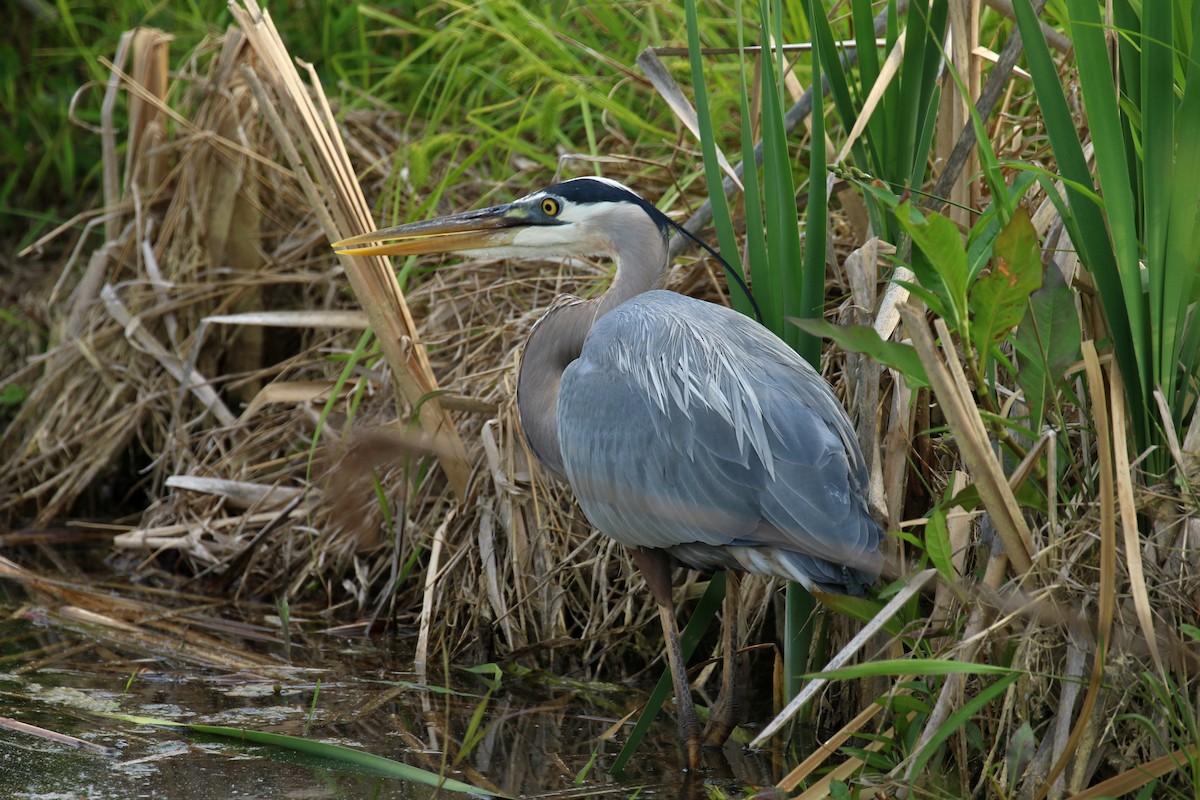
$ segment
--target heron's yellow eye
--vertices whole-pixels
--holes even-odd
[[[541,210],[548,216],[554,217],[560,213],[561,207],[558,201],[552,198],[548,197],[541,200]]]

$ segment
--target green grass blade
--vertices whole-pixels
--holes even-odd
[[[1175,180],[1172,184],[1167,240],[1162,264],[1163,294],[1162,330],[1158,333],[1163,347],[1163,361],[1167,364],[1178,364],[1181,376],[1195,375],[1197,369],[1197,346],[1200,342],[1200,325],[1194,317],[1188,322],[1188,309],[1198,298],[1196,258],[1200,250],[1200,188],[1195,180]],[[1200,4],[1191,4],[1191,51],[1187,60],[1182,96],[1176,113],[1174,176],[1200,176],[1200,139],[1194,133],[1200,129],[1200,35]],[[1185,379],[1174,394],[1167,395],[1174,414],[1177,431],[1182,428],[1184,414],[1188,404],[1179,393],[1194,392]]]
[[[922,145],[923,133],[930,127],[929,116],[936,115],[936,105],[932,102],[936,91],[938,66],[942,60],[942,46],[947,16],[947,0],[935,0],[930,4],[910,3],[905,19],[907,39],[899,76],[898,118],[894,120],[892,133],[895,139],[892,161],[896,176],[912,187],[921,187],[926,166],[927,151],[918,149]]]
[[[813,107],[811,120],[809,186],[805,248],[800,249],[800,225],[796,210],[796,193],[785,125],[783,51],[777,49],[775,58],[763,58],[762,118],[765,209],[769,255],[768,270],[781,297],[772,307],[779,308],[780,316],[771,320],[771,328],[816,369],[820,366],[820,340],[784,322],[785,317],[820,318],[823,314],[826,240],[825,141],[821,64],[818,44],[814,38],[812,56]],[[802,586],[789,582],[785,591],[784,665],[786,694],[791,697],[799,692],[802,673],[807,669],[812,655],[816,601]],[[781,7],[778,1],[760,3],[764,29],[771,30],[776,44],[783,43]]]
[[[822,91],[814,91],[810,144],[808,200],[805,218],[805,232],[800,300],[797,317],[818,319],[823,317],[828,227],[828,201],[826,189],[826,166],[824,100]],[[819,371],[821,351],[820,339],[797,328],[789,328],[795,331],[796,350]],[[814,37],[812,53],[812,78],[814,86],[819,87],[825,74],[824,63],[827,59],[836,60],[836,54],[831,47],[828,53],[820,43],[820,37]],[[809,19],[813,18],[820,5],[819,0],[810,0],[814,8],[810,8]],[[782,128],[782,109],[778,124]],[[840,70],[835,69],[832,74],[840,75]],[[790,307],[786,313],[793,315]]]
[[[851,82],[853,75],[845,60],[844,54],[837,49],[832,28],[819,3],[801,3],[807,17],[814,43],[813,58],[819,62],[820,74],[814,73],[813,86],[822,78],[829,84],[831,98],[845,131],[853,129],[858,117]],[[859,62],[858,93],[860,98],[866,97],[862,88],[871,86],[878,73],[878,56],[874,42],[873,23],[869,3],[856,2],[854,10],[856,23],[865,16],[865,29],[856,30]],[[870,162],[866,160],[861,137],[855,143],[855,159],[864,166]],[[818,98],[814,97],[814,116]]]
[[[811,678],[822,678],[830,680],[852,680],[877,677],[895,677],[912,675],[927,676],[942,676],[954,674],[995,675],[1014,679],[1020,676],[1021,672],[1002,666],[949,659],[921,658],[901,659],[885,659],[843,667],[833,670],[811,673],[804,677]]]
[[[1056,68],[1029,0],[1014,0],[1014,12],[1020,29],[1029,71],[1032,76],[1047,134],[1059,169],[1065,180],[1069,213],[1065,220],[1074,245],[1093,276],[1112,334],[1112,345],[1128,387],[1143,386],[1148,373],[1143,364],[1145,330],[1139,330],[1135,341],[1135,317],[1130,314],[1126,304],[1125,283],[1109,236],[1107,223],[1101,206],[1094,202],[1094,185],[1083,151],[1075,121],[1067,104]],[[1146,418],[1146,394],[1130,390],[1129,397],[1135,432],[1143,443],[1149,439]],[[1092,40],[1086,37],[1087,26],[1081,24],[1081,33],[1085,34],[1088,70],[1100,67]],[[1097,35],[1103,50],[1103,33],[1097,28]],[[1105,59],[1103,69],[1110,70]]]
[[[1072,40],[1074,42],[1081,88],[1085,104],[1099,178],[1104,197],[1106,219],[1112,235],[1112,244],[1137,352],[1144,355],[1149,352],[1145,338],[1146,320],[1142,305],[1138,256],[1138,235],[1135,215],[1136,209],[1132,190],[1125,145],[1107,44],[1098,6],[1086,0],[1067,0]]]
[[[723,179],[716,153],[716,142],[705,80],[699,33],[699,26],[695,0],[685,0],[689,59],[703,158],[704,171],[713,213],[713,223],[716,230],[721,253],[734,269],[739,269],[740,263],[733,223],[723,185]],[[745,314],[749,309],[749,300],[743,298],[737,307]],[[731,291],[731,296],[738,297],[740,293]],[[753,165],[753,157],[746,163]]]
[[[508,797],[503,795],[400,762],[344,746],[275,733],[219,726],[185,723],[142,716],[119,714],[106,714],[106,716],[139,725],[182,728],[198,733],[229,738],[248,743],[282,748],[376,774],[454,791],[491,797]]]
[[[924,767],[948,738],[967,724],[972,717],[997,697],[1003,693],[1020,677],[1019,673],[1011,672],[984,689],[951,715],[935,732],[916,757],[912,769],[907,773],[912,776],[924,775]]]
[[[775,59],[764,50],[762,60],[762,120],[764,213],[768,256],[765,272],[768,297],[759,299],[765,314],[767,327],[795,347],[799,340],[797,333],[784,331],[784,315],[809,316],[802,309],[800,266],[802,262],[799,241],[799,222],[796,212],[795,192],[790,155],[783,120],[782,89]],[[764,1],[760,5],[760,13],[764,30],[773,30],[770,4]],[[762,43],[765,48],[768,43],[765,39]],[[814,101],[814,122],[816,117]]]
[[[1145,13],[1142,19],[1143,35],[1140,39],[1142,55],[1140,62],[1141,100],[1142,183],[1140,195],[1144,206],[1142,228],[1145,262],[1149,288],[1148,305],[1150,331],[1155,340],[1151,345],[1155,353],[1162,355],[1173,353],[1176,347],[1179,319],[1167,320],[1166,272],[1170,271],[1165,260],[1175,177],[1175,92],[1162,89],[1174,86],[1173,13]],[[1171,398],[1175,381],[1175,361],[1157,357],[1153,379]],[[1116,2],[1115,7],[1126,11],[1120,17],[1136,18],[1125,2]],[[1195,175],[1179,176],[1195,184]]]
[[[737,33],[741,64],[739,72],[740,85],[741,139],[743,164],[747,166],[743,173],[744,190],[743,194],[746,220],[745,230],[746,256],[751,278],[758,279],[754,265],[761,265],[764,271],[768,270],[767,247],[764,230],[761,188],[755,155],[754,127],[751,123],[751,92],[746,80],[745,27],[741,0],[735,2],[735,13],[738,20]],[[749,314],[749,310],[734,306],[745,314]],[[769,286],[764,283],[765,293],[769,293]]]

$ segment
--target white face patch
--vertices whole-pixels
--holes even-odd
[[[654,209],[638,195],[617,181],[605,178],[588,177],[572,179],[532,193],[514,202],[509,213],[514,219],[525,218],[526,223],[517,222],[503,234],[497,234],[494,245],[471,252],[472,256],[523,257],[596,257],[627,258],[641,251],[657,251],[662,245],[663,231],[661,225],[651,213]]]
[[[583,256],[613,256],[615,252],[611,238],[606,233],[610,226],[606,218],[612,214],[608,204],[577,204],[564,202],[562,211],[555,219],[560,224],[536,225],[520,229],[514,236],[509,249],[523,251],[534,255]]]

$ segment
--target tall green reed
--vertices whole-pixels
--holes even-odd
[[[1181,0],[1165,3],[1154,9],[1120,0],[1112,3],[1112,19],[1101,19],[1101,7],[1085,0],[1066,0],[1067,21],[1075,53],[1095,169],[1092,175],[1080,129],[1068,105],[1058,75],[1029,0],[1017,0],[1015,9],[1045,126],[1065,187],[1064,220],[1072,242],[1093,280],[1110,334],[1108,340],[1125,380],[1131,416],[1132,448],[1139,453],[1154,447],[1145,463],[1149,472],[1159,476],[1169,467],[1168,445],[1193,416],[1197,397],[1196,373],[1200,356],[1200,323],[1195,316],[1200,259],[1200,141],[1200,36],[1200,6]],[[1163,419],[1154,397],[1161,390],[1167,412]],[[1109,59],[1114,44],[1116,61]]]

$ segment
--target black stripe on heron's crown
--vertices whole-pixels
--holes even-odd
[[[569,180],[546,188],[543,193],[557,196],[569,202],[579,204],[610,203],[630,203],[638,206],[646,212],[664,235],[677,227],[673,221],[651,203],[618,182],[608,179],[584,177]]]

